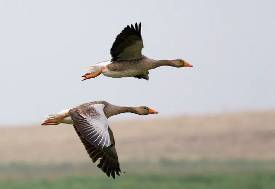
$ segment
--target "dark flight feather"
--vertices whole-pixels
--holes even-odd
[[[76,132],[84,146],[86,150],[93,162],[96,162],[99,158],[99,164],[96,166],[99,167],[109,178],[110,174],[113,178],[115,178],[115,174],[120,176],[120,172],[121,172],[117,154],[115,147],[115,143],[113,134],[110,128],[108,127],[109,140],[110,140],[111,145],[107,146],[101,145],[105,143],[100,143],[94,138],[96,137],[88,137],[88,135],[84,133],[84,130],[87,131],[87,129],[92,128],[93,126],[89,124],[86,117],[79,113],[80,110],[78,108],[74,108],[69,111],[69,113],[74,123],[74,127]],[[84,109],[82,109],[82,111],[89,111]],[[91,111],[90,113],[94,111],[92,110],[88,110]]]
[[[122,31],[116,38],[114,42],[110,51],[112,57],[112,61],[131,60],[139,59],[142,58],[142,54],[143,42],[141,34],[141,23],[137,24],[136,22],[135,25],[131,24],[132,25],[127,25]]]

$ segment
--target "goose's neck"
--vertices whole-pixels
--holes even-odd
[[[107,117],[109,117],[123,113],[137,113],[136,109],[134,108],[136,107],[132,107],[120,106],[111,105],[106,107],[105,108],[105,113]]]
[[[152,60],[151,63],[150,69],[154,69],[161,66],[168,66],[177,67],[174,61],[172,60]]]

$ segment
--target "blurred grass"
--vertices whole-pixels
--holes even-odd
[[[245,189],[275,189],[275,162],[273,161],[184,161],[176,162],[163,160],[165,161],[147,163],[143,162],[134,162],[122,163],[124,168],[128,172],[115,180],[108,178],[93,166],[86,164],[73,165],[69,164],[55,165],[31,165],[16,163],[17,164],[0,165],[0,188],[7,189],[84,189],[88,188],[109,189],[119,189],[123,188],[144,189],[156,188],[161,189],[228,189],[236,188]]]
[[[87,176],[66,177],[54,179],[41,179],[9,181],[4,181],[0,182],[0,188],[11,189],[74,189],[96,188],[101,189],[113,188],[114,189],[128,188],[137,189],[148,189],[152,188],[165,189],[211,189],[230,189],[234,188],[249,189],[275,189],[275,172],[248,172],[240,174],[236,173],[232,174],[206,174],[208,173],[200,174],[177,176],[146,174],[140,175],[133,175],[113,180],[108,179],[102,176],[97,176],[93,177]]]

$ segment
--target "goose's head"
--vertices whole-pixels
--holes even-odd
[[[155,110],[146,106],[139,106],[141,107],[136,107],[135,110],[137,114],[142,115],[157,114],[159,113]]]
[[[185,60],[181,59],[176,59],[171,61],[174,65],[176,67],[192,67],[194,66]]]

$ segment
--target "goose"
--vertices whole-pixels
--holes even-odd
[[[73,108],[66,109],[56,114],[50,115],[43,121],[42,125],[57,125],[61,123],[69,124],[73,124],[75,130],[86,150],[93,162],[99,160],[99,164],[96,166],[99,168],[109,177],[111,176],[115,179],[115,175],[120,175],[121,171],[117,153],[116,151],[114,138],[113,133],[108,123],[108,118],[118,114],[127,112],[142,115],[155,114],[159,113],[157,111],[151,108],[145,107],[147,106],[133,107],[119,106],[113,105],[105,101],[96,101],[82,104]]]
[[[89,79],[94,78],[102,74],[105,76],[114,78],[131,77],[142,79],[149,80],[149,70],[154,69],[161,66],[170,66],[179,68],[182,67],[194,67],[186,61],[181,59],[167,60],[158,60],[152,59],[142,55],[143,42],[141,32],[141,23],[136,24],[127,25],[116,38],[112,46],[110,51],[112,59],[108,61],[104,61],[94,65],[88,67],[88,72],[81,77],[83,77],[82,81]]]

